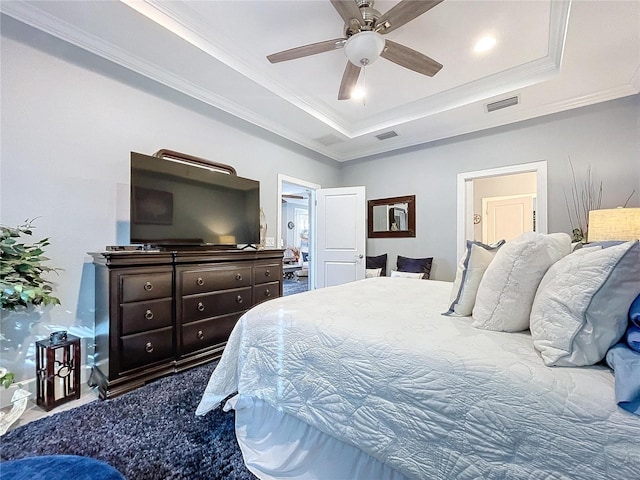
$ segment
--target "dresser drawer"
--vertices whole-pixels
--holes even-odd
[[[253,270],[254,274],[254,284],[259,284],[271,282],[278,280],[282,276],[282,272],[279,264],[268,264],[266,265],[255,265]]]
[[[254,293],[253,297],[254,301],[254,305],[270,299],[279,297],[280,289],[280,284],[279,280],[274,282],[266,283],[254,286]]]
[[[207,318],[220,316],[249,309],[252,305],[252,287],[242,288],[211,293],[183,297],[182,302],[182,323],[187,323]]]
[[[173,359],[173,331],[172,327],[168,327],[148,332],[144,332],[132,335],[121,337],[122,349],[120,358],[121,366],[121,371],[125,371],[149,365],[160,361]]]
[[[124,274],[120,276],[121,299],[123,303],[130,302],[167,297],[172,297],[172,272],[161,272],[159,273],[132,274],[130,275]]]
[[[135,333],[171,326],[172,324],[172,298],[165,298],[163,299],[129,303],[121,305],[122,331],[122,335],[129,335]]]
[[[205,349],[214,347],[227,341],[232,330],[243,312],[239,312],[220,317],[198,321],[182,326],[182,347],[181,354],[184,355]]]
[[[189,270],[181,272],[182,286],[182,294],[187,295],[248,286],[251,285],[251,266],[230,266],[211,269]]]

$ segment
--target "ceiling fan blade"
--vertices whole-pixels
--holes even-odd
[[[351,20],[356,19],[358,28],[364,24],[364,20],[360,11],[354,0],[330,0],[333,6],[344,21],[347,26],[354,27]]]
[[[357,82],[360,72],[361,68],[355,65],[348,61],[341,82],[338,96],[338,100],[343,100],[350,99],[352,90],[356,86]]]
[[[410,48],[389,40],[385,40],[385,47],[380,56],[399,65],[414,71],[431,77],[440,71],[443,65],[427,56]]]
[[[344,37],[335,39],[319,42],[298,47],[272,54],[267,56],[267,59],[272,63],[276,63],[291,60],[321,53],[341,48],[343,47],[346,40]]]
[[[379,33],[386,34],[400,27],[431,9],[444,0],[402,0],[379,18],[376,23]]]

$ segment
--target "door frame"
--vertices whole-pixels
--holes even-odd
[[[276,243],[278,248],[285,248],[284,241],[282,237],[282,203],[283,183],[291,184],[302,187],[309,190],[310,194],[309,199],[309,250],[310,254],[308,284],[310,290],[315,289],[315,258],[316,238],[316,195],[315,191],[321,188],[321,185],[301,179],[278,173],[277,176],[277,198],[278,206],[276,210],[277,239]]]
[[[511,175],[521,173],[536,172],[536,192],[537,198],[536,221],[536,231],[540,233],[548,233],[547,190],[547,160],[535,162],[461,173],[457,175],[457,258],[461,258],[466,248],[466,240],[473,237],[473,179]]]

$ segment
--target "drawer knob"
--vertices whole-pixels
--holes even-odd
[[[270,275],[270,270],[265,270],[264,275],[266,276],[264,277],[269,277]]]
[[[147,320],[151,320],[155,317],[154,316],[153,312],[149,309],[145,312],[145,317]]]
[[[243,277],[242,276],[240,273],[237,273],[235,277],[237,281],[241,281]]]
[[[200,286],[204,285],[204,281],[203,278],[199,277],[198,277],[196,281],[197,285]]]
[[[204,339],[204,334],[202,330],[199,330],[196,335],[199,340],[200,338],[200,340]]]
[[[238,295],[236,299],[236,301],[238,304],[242,304],[243,303],[243,299],[241,295]]]
[[[154,350],[154,348],[151,342],[147,342],[145,346],[145,351],[148,353],[152,353]]]
[[[153,287],[152,283],[148,282],[147,281],[144,285],[144,290],[149,291],[150,291],[154,288]]]
[[[271,295],[271,293],[269,289],[266,289],[264,293],[265,297],[270,297]]]
[[[203,303],[202,302],[198,302],[197,307],[198,311],[203,312],[205,308]]]

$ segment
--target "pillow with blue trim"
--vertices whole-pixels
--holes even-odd
[[[450,306],[448,311],[442,314],[449,316],[471,316],[477,293],[478,288],[483,275],[498,250],[506,241],[502,240],[492,245],[487,245],[483,243],[468,240],[465,254],[459,262],[450,298]]]
[[[416,273],[423,273],[423,279],[429,279],[433,260],[433,257],[423,258],[413,258],[405,257],[398,255],[397,258],[397,271],[401,272]]]
[[[640,282],[640,241],[633,241],[606,248],[583,248],[561,259],[549,268],[539,285],[531,311],[530,326],[534,346],[540,353],[546,366],[581,366],[595,364],[604,358],[609,348],[621,340],[627,329],[629,314],[629,307],[638,294]]]

